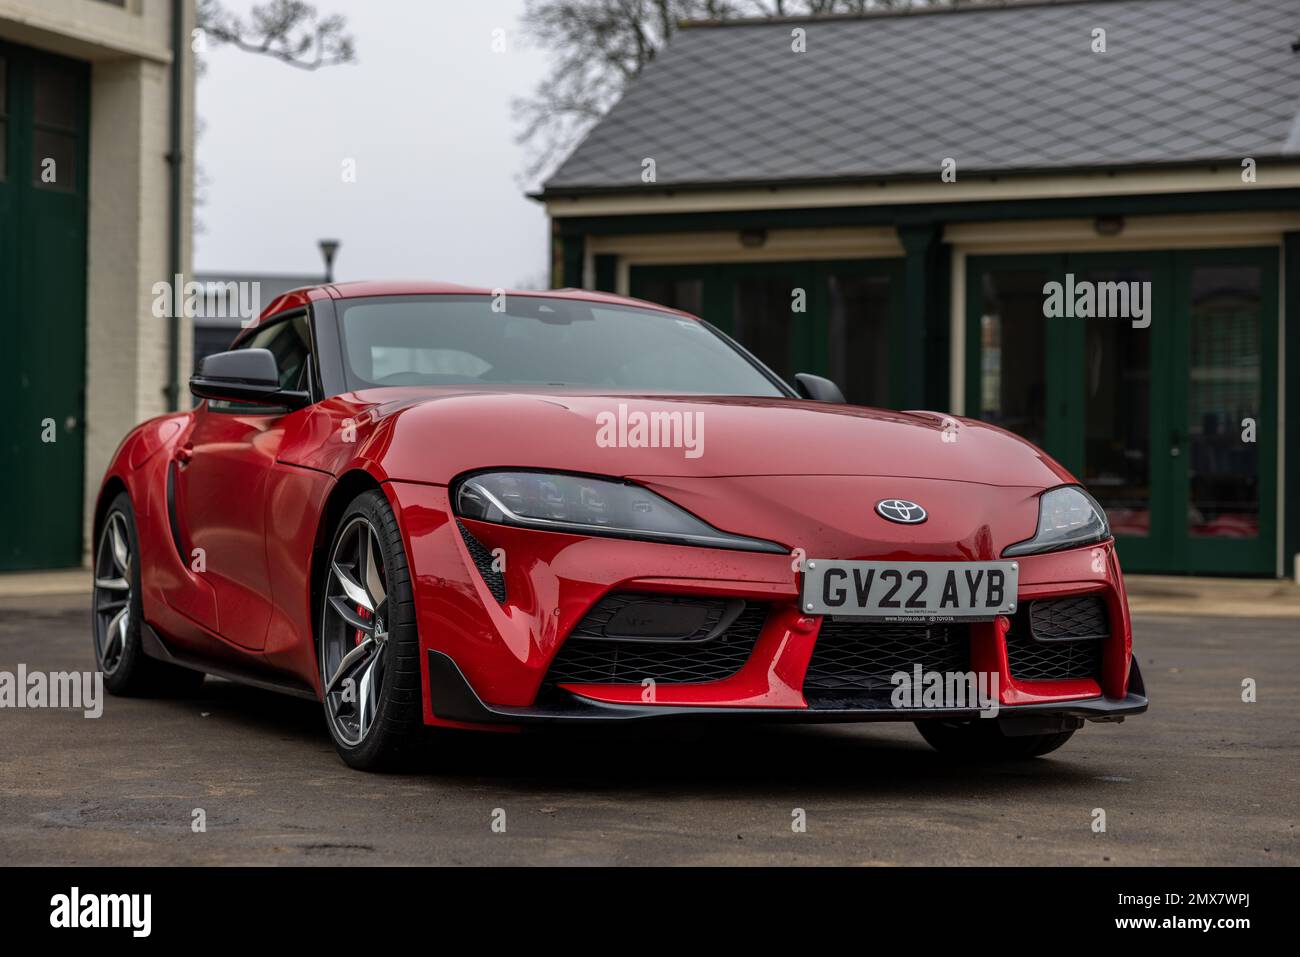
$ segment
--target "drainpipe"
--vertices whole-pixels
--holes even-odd
[[[182,271],[182,248],[183,212],[182,208],[183,162],[182,141],[185,52],[184,16],[186,0],[172,0],[172,54],[170,96],[170,147],[167,157],[170,167],[169,186],[170,190],[169,271],[168,278],[174,283]],[[166,390],[167,411],[176,411],[179,407],[180,317],[174,307],[179,298],[179,290],[173,290],[173,306],[168,321],[168,366]]]

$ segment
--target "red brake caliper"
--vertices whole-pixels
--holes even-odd
[[[365,638],[365,632],[359,628],[355,630],[354,645],[359,646]],[[361,618],[369,620],[370,614],[364,606],[358,604],[356,609]]]

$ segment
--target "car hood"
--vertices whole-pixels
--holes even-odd
[[[927,412],[897,412],[800,400],[744,397],[645,396],[520,392],[407,392],[376,390],[350,398],[370,407],[365,418],[373,422],[372,454],[392,479],[446,483],[462,472],[497,467],[549,469],[631,478],[701,478],[725,476],[872,476],[938,480],[1041,490],[1073,478],[1044,452],[1010,433],[979,422]]]

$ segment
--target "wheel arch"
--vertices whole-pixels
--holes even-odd
[[[100,534],[108,511],[111,504],[120,493],[126,493],[130,499],[130,491],[126,482],[120,477],[116,475],[110,475],[102,485],[94,508],[92,525],[91,544],[92,550],[97,548]],[[131,506],[134,510],[134,501]]]

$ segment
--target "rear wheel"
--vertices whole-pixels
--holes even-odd
[[[1003,760],[1026,759],[1050,753],[1065,744],[1074,733],[1074,729],[1040,734],[1020,735],[1008,735],[998,719],[977,718],[962,722],[938,720],[917,721],[915,726],[928,743],[940,753],[967,760]]]
[[[147,657],[143,650],[141,636],[143,621],[141,590],[141,566],[135,520],[129,496],[123,491],[112,502],[104,519],[96,549],[92,595],[92,635],[97,666],[103,674],[106,688],[115,695],[185,694],[195,691],[204,679],[203,673],[170,665]]]
[[[326,721],[338,752],[348,765],[363,770],[392,770],[410,766],[419,755],[425,736],[421,707],[418,644],[409,572],[397,522],[382,492],[369,490],[352,501],[339,521],[329,549],[317,635]]]

